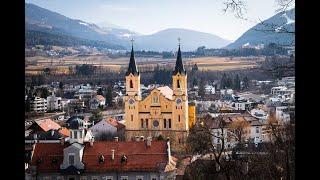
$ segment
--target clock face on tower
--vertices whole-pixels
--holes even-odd
[[[181,104],[182,103],[182,99],[180,98],[179,97],[176,101],[177,104]]]
[[[132,104],[130,105],[134,104],[135,100],[132,98],[130,98],[128,102],[130,103],[128,104]]]

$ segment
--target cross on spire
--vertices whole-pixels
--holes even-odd
[[[132,48],[133,46],[134,38],[133,40],[133,38],[129,41],[131,41]]]
[[[178,44],[180,47],[180,43],[181,39],[182,38],[178,37]]]

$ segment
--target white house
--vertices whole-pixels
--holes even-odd
[[[31,104],[31,111],[34,111],[38,113],[42,113],[47,112],[47,99],[38,97],[34,97],[31,101],[30,106]]]
[[[124,125],[120,123],[116,120],[112,118],[107,118],[109,119],[104,119],[99,122],[91,127],[90,129],[94,137],[98,138],[102,135],[105,134],[110,136],[111,139],[113,135],[114,136],[122,136],[124,135],[125,125]]]
[[[98,109],[100,107],[104,107],[106,102],[105,98],[101,95],[96,95],[96,96],[92,98],[89,102],[90,106],[90,109]]]
[[[50,111],[61,110],[62,108],[61,97],[56,97],[54,93],[53,95],[47,97],[47,110]]]
[[[271,94],[274,95],[282,95],[286,93],[287,91],[286,92],[287,88],[284,86],[278,86],[276,87],[272,87],[271,90]]]
[[[205,93],[208,94],[215,94],[215,87],[211,85],[205,85]]]
[[[290,122],[290,116],[289,112],[291,108],[291,111],[294,111],[294,106],[278,106],[280,107],[276,107],[276,119],[284,123]]]

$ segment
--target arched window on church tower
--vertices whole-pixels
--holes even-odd
[[[133,83],[131,79],[130,82],[130,88],[133,88]]]
[[[177,80],[177,88],[180,88],[180,80]]]
[[[141,128],[145,127],[144,126],[144,121],[145,120],[141,119]]]

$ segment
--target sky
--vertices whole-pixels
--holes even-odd
[[[184,28],[214,34],[231,41],[235,41],[239,37],[246,31],[256,24],[259,20],[265,20],[276,14],[277,5],[275,0],[245,0],[247,10],[245,15],[250,19],[246,21],[235,17],[233,13],[229,12],[225,13],[223,11],[224,6],[223,2],[227,0],[26,0],[25,2],[34,4],[74,19],[78,19],[92,23],[96,23],[106,22],[120,26],[145,35],[151,34],[169,28]]]

